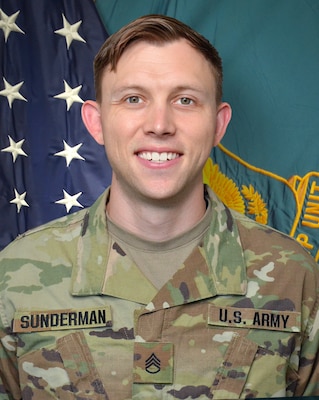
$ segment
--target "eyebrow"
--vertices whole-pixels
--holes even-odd
[[[124,92],[131,91],[146,91],[144,90],[146,89],[139,85],[126,85],[128,86],[123,86],[119,87],[114,90],[114,93],[119,94],[126,93]]]
[[[148,91],[147,87],[141,86],[142,85],[137,85],[131,84],[133,85],[122,86],[118,88],[115,89],[113,93],[117,95],[120,95],[129,91],[143,92]],[[186,91],[190,91],[199,93],[203,93],[206,91],[205,88],[200,88],[196,86],[192,85],[178,85],[172,89],[172,92],[175,93]]]
[[[195,92],[202,93],[206,91],[205,88],[200,88],[196,86],[192,85],[181,85],[174,88],[174,91],[178,92],[189,91]]]

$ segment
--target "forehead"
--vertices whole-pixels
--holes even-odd
[[[140,40],[134,41],[125,48],[119,59],[119,61],[133,53],[134,55],[147,51],[161,51],[165,52],[169,55],[171,51],[175,51],[185,53],[193,53],[193,55],[197,55],[197,57],[204,58],[203,54],[197,49],[187,40],[183,38],[167,41],[158,41],[158,42],[147,40]]]
[[[196,49],[185,39],[181,39],[176,41],[161,43],[152,43],[144,41],[138,41],[133,43],[126,48],[119,60],[115,70],[111,71],[111,67],[106,68],[104,72],[104,80],[115,79],[122,79],[132,77],[144,79],[151,78],[158,79],[163,78],[169,81],[173,79],[177,80],[188,79],[193,79],[206,85],[211,81],[215,82],[214,68],[201,52]]]

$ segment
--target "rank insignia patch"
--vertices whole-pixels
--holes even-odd
[[[136,342],[134,346],[134,373],[133,377],[134,383],[172,383],[173,377],[173,344],[169,343],[147,342]]]

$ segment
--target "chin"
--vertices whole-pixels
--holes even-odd
[[[180,203],[181,198],[185,197],[179,192],[175,190],[170,191],[166,190],[155,190],[153,191],[147,191],[143,193],[144,197],[148,202],[159,203],[163,206],[163,205],[167,205],[167,206]]]

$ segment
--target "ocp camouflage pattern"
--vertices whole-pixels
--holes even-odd
[[[226,208],[213,193],[209,192],[213,209],[211,225],[203,244],[195,248],[170,281],[158,291],[134,263],[108,234],[105,210],[108,190],[91,207],[54,221],[28,232],[14,241],[0,253],[0,337],[0,399],[95,399],[99,400],[214,399],[260,398],[319,395],[318,334],[318,265],[301,246],[289,237]]]

